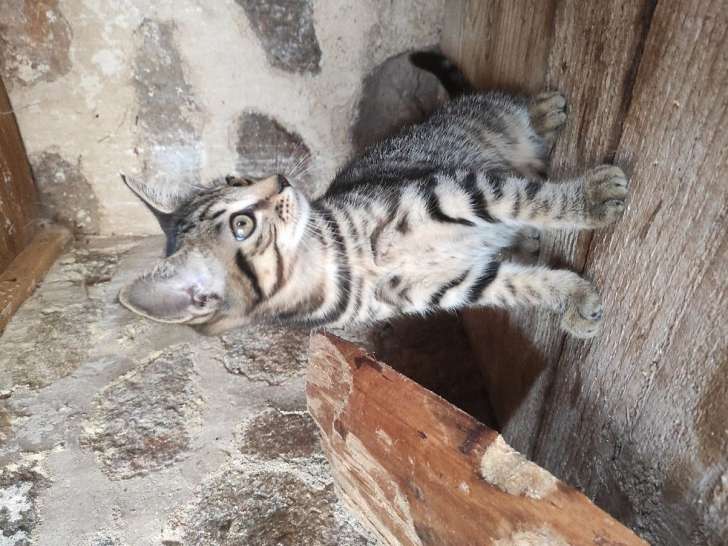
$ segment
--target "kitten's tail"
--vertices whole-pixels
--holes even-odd
[[[420,51],[410,54],[409,58],[412,64],[421,69],[429,72],[436,76],[445,88],[451,98],[466,94],[472,93],[476,91],[475,87],[468,81],[461,69],[440,53],[433,51]]]

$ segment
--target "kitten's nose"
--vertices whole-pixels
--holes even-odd
[[[284,176],[279,174],[278,176],[277,174],[277,179],[279,187],[279,192],[283,191],[292,185],[289,182]]]

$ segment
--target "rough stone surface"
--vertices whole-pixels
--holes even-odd
[[[308,483],[294,472],[282,470],[249,469],[234,467],[224,471],[217,477],[204,485],[198,502],[185,511],[189,517],[180,524],[187,528],[178,544],[269,546],[273,545],[290,546],[363,546],[374,543],[364,537],[348,522],[337,521],[336,499],[332,483]]]
[[[183,455],[189,447],[191,437],[199,428],[203,402],[194,381],[194,363],[188,355],[190,347],[184,345],[172,348],[142,364],[102,390],[97,397],[92,414],[80,442],[94,451],[105,473],[114,479],[128,478],[160,469],[173,463]]]
[[[33,455],[20,458],[17,462],[8,464],[0,469],[0,545],[30,546],[32,533],[38,523],[39,518],[36,500],[41,490],[49,486],[49,482],[42,467],[43,455]]]
[[[43,387],[71,373],[82,364],[93,347],[91,323],[100,319],[105,304],[103,300],[89,296],[89,290],[110,280],[116,268],[118,257],[114,252],[103,253],[76,246],[58,261],[35,296],[26,302],[6,329],[2,337],[2,350],[0,354],[0,391],[22,385],[32,388]]]
[[[143,169],[140,176],[148,183],[157,186],[159,193],[172,195],[188,193],[190,186],[199,185],[202,154],[200,143],[200,134],[203,123],[200,107],[185,74],[184,63],[175,40],[176,25],[172,22],[161,22],[146,18],[136,30],[138,43],[134,63],[134,82],[138,111],[135,122],[140,130],[139,139],[134,151],[142,160]]]
[[[307,330],[295,330],[278,327],[264,326],[250,326],[241,330],[224,334],[220,339],[225,351],[221,361],[230,373],[242,375],[253,381],[260,381],[273,385],[277,385],[293,377],[303,377],[307,360],[306,350],[309,334]],[[276,348],[275,352],[270,351],[272,347]]]
[[[239,455],[202,485],[194,502],[180,508],[171,519],[164,536],[170,544],[271,546],[365,546],[377,543],[347,517],[338,504],[327,465],[320,449],[316,427],[306,411],[282,411],[276,407],[261,412],[243,425],[239,441]]]
[[[50,150],[30,157],[34,178],[40,194],[42,207],[42,214],[56,222],[64,225],[76,232],[81,232],[90,234],[99,232],[99,204],[92,187],[82,172],[80,157],[74,165],[61,157],[57,152]]]
[[[371,73],[366,77],[358,107],[357,117],[352,130],[355,147],[360,150],[393,134],[402,127],[421,121],[439,105],[447,99],[447,94],[435,76],[412,65],[408,52],[390,58],[373,69]]]
[[[11,88],[15,86],[29,86],[41,81],[52,81],[66,74],[70,69],[71,64],[69,51],[72,34],[71,26],[58,7],[58,0],[36,0],[32,2],[25,0],[2,0],[2,19],[0,19],[0,72],[6,85]]]
[[[259,39],[269,62],[273,66],[291,72],[306,73],[319,73],[322,54],[314,26],[313,9],[312,0],[236,0],[248,16],[251,25]]]
[[[205,338],[182,326],[158,324],[132,315],[115,301],[120,287],[157,260],[163,247],[159,237],[144,241],[91,238],[88,248],[74,247],[52,268],[42,285],[13,318],[0,341],[0,469],[0,546],[31,544],[98,546],[217,544],[373,545],[336,500],[327,466],[305,407],[303,368],[308,344],[307,333],[271,329],[234,334],[229,355],[221,338]],[[52,337],[37,332],[48,312],[57,314],[53,322],[63,335]],[[226,356],[228,366],[239,365],[261,381],[230,373],[223,364]],[[85,305],[95,311],[84,314]],[[26,355],[19,365],[18,354]]]
[[[263,459],[281,459],[285,460],[310,457],[320,453],[318,434],[315,423],[308,413],[303,411],[282,411],[276,408],[272,408],[259,414],[244,425],[240,438],[239,449],[243,454]]]
[[[264,114],[257,112],[244,112],[239,117],[237,123],[237,139],[236,150],[238,154],[237,170],[240,174],[250,177],[261,177],[276,173],[285,173],[295,180],[304,172],[310,159],[310,152],[300,135],[283,127],[278,121]]]

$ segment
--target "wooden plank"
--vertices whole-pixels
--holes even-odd
[[[514,68],[501,79],[495,77],[487,63],[474,62],[467,54],[454,59],[468,70],[489,74],[486,78],[492,87],[512,87],[512,81],[520,77],[527,83],[528,90],[559,89],[567,96],[569,103],[569,120],[557,142],[552,158],[551,176],[556,178],[569,175],[613,158],[625,112],[629,105],[636,63],[639,57],[651,11],[649,1],[612,0],[584,7],[584,3],[571,0],[558,3],[549,22],[553,37],[531,36],[522,30],[520,17],[489,16],[504,21],[497,25],[488,24],[486,15],[471,19],[480,22],[480,28],[471,28],[469,38],[481,47],[477,36],[487,36],[506,57],[512,50],[517,60],[502,62]],[[497,419],[506,437],[517,448],[530,454],[535,440],[543,405],[553,379],[553,370],[561,352],[564,336],[558,328],[558,318],[547,312],[527,309],[514,312],[486,310],[465,314],[465,323],[476,350],[480,353]],[[545,232],[542,238],[541,263],[582,270],[591,238],[589,233]],[[522,52],[543,47],[550,43],[549,55],[535,57],[535,67]],[[489,11],[491,4],[472,1],[465,7],[469,11]],[[510,11],[530,10],[531,1],[508,2]],[[534,74],[545,74],[538,85]],[[530,45],[516,46],[518,39]]]
[[[632,166],[632,192],[626,216],[613,233],[598,234],[591,245],[586,268],[603,289],[608,320],[602,336],[590,345],[567,341],[545,404],[533,454],[538,461],[568,481],[578,484],[592,497],[658,544],[728,544],[728,323],[724,317],[728,306],[728,137],[728,24],[724,2],[702,0],[693,2],[661,2],[657,4],[637,76],[631,105],[617,151],[617,162]]]
[[[2,332],[12,316],[19,307],[30,295],[62,252],[71,237],[70,233],[66,228],[51,226],[38,231],[28,246],[20,252],[0,276],[0,333]]]
[[[728,74],[725,2],[689,2],[603,2],[584,9],[578,2],[561,2],[555,14],[553,47],[548,57],[547,84],[565,91],[571,102],[570,119],[554,153],[556,173],[615,157],[632,175],[632,193],[625,219],[614,230],[587,237],[546,238],[542,257],[553,264],[558,254],[564,263],[579,270],[584,265],[604,293],[606,314],[604,335],[591,343],[562,338],[552,317],[522,312],[507,318],[485,314],[467,316],[468,328],[489,379],[491,399],[507,440],[563,479],[580,486],[598,504],[657,544],[728,544],[728,406],[728,333],[723,315],[726,308],[726,229],[728,225],[728,144],[725,130]]]
[[[312,339],[307,381],[307,395],[309,410],[320,428],[323,448],[330,463],[340,496],[385,543],[394,546],[481,546],[511,544],[635,545],[644,543],[634,534],[592,504],[589,500],[510,448],[498,434],[447,402],[370,356],[354,345],[329,334],[315,334]]]
[[[36,229],[35,221],[38,213],[38,198],[25,150],[10,102],[1,80],[0,82],[0,271],[4,270],[17,254],[28,244]]]
[[[546,78],[546,62],[552,38],[552,29],[556,0],[524,0],[520,1],[506,0],[456,0],[447,3],[441,43],[442,51],[452,59],[457,60],[471,82],[481,89],[499,88],[519,91],[534,92],[541,90]]]

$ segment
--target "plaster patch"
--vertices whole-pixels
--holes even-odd
[[[119,50],[113,49],[103,49],[93,55],[92,60],[97,66],[102,73],[106,76],[115,76],[120,73],[124,65],[122,54]]]
[[[525,456],[511,448],[500,435],[488,446],[481,459],[480,470],[481,477],[490,484],[511,495],[526,496],[533,499],[541,499],[556,491],[558,480],[545,470],[534,463],[527,460]]]
[[[135,152],[143,164],[141,176],[146,183],[154,185],[160,195],[167,195],[175,202],[174,195],[187,195],[199,182],[201,165],[204,159],[201,132],[204,122],[202,111],[192,88],[187,81],[184,70],[184,62],[175,42],[176,23],[172,22],[162,22],[146,18],[136,30],[138,44],[133,66],[135,90],[138,112],[135,124],[139,128],[138,143]]]

